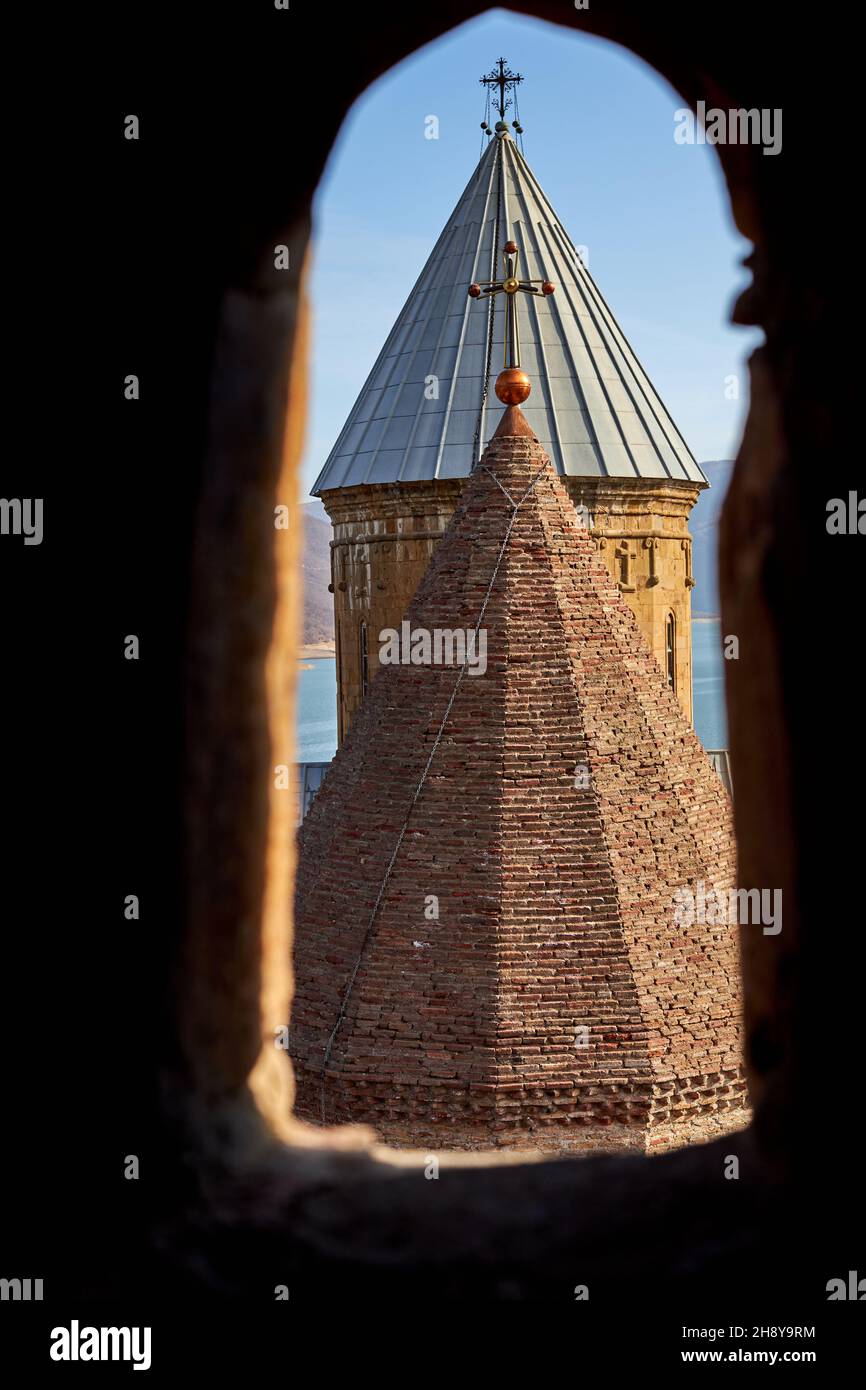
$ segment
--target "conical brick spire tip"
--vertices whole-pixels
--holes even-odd
[[[534,432],[517,404],[507,406],[493,437],[494,439],[507,436],[523,436],[538,442]]]

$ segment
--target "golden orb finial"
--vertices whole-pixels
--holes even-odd
[[[531,392],[531,382],[526,372],[518,367],[509,367],[500,372],[495,384],[495,392],[500,401],[507,405],[519,405],[527,399]]]

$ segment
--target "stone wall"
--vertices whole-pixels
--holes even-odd
[[[323,501],[333,522],[332,564],[337,660],[339,741],[345,737],[363,694],[363,650],[365,637],[367,686],[378,668],[379,632],[384,628],[398,628],[462,493],[465,479],[350,487],[323,492]],[[597,545],[663,671],[667,669],[666,647],[669,615],[674,619],[675,689],[686,717],[692,721],[691,590],[693,586],[688,516],[700,490],[695,484],[668,480],[564,478],[572,502],[590,510]]]

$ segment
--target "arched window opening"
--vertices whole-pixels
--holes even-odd
[[[676,669],[675,654],[676,650],[675,629],[675,616],[670,612],[666,624],[666,673],[669,686],[676,694]]]
[[[366,696],[368,689],[369,679],[366,622],[360,623],[359,638],[359,658],[362,696]]]

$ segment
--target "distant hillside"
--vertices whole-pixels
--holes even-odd
[[[303,644],[334,642],[334,629],[333,597],[327,588],[331,579],[330,556],[330,542],[332,538],[332,527],[320,500],[315,499],[301,507],[304,528],[303,545],[303,568],[304,588],[303,611]]]
[[[313,497],[301,505],[305,515],[311,516],[327,522],[330,524],[326,510],[320,498]]]
[[[696,583],[692,593],[692,612],[694,616],[717,616],[719,612],[719,599],[717,573],[718,525],[720,512],[733,470],[733,460],[701,462],[701,466],[709,481],[711,487],[701,492],[689,520],[689,528],[693,537],[693,573]]]
[[[693,574],[696,584],[692,594],[692,611],[694,616],[717,616],[719,611],[717,572],[718,519],[733,467],[733,460],[707,461],[701,464],[711,487],[701,493],[690,518],[690,529],[693,536]],[[331,579],[330,558],[331,525],[321,501],[315,498],[301,507],[304,521],[304,601],[303,642],[308,644],[334,641],[333,597],[327,589]]]

